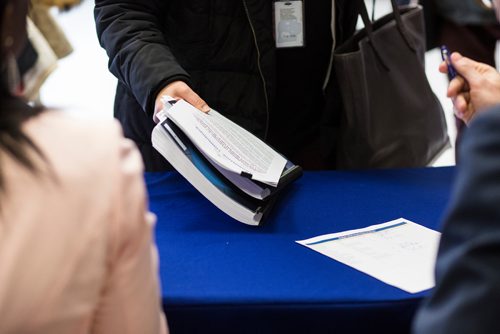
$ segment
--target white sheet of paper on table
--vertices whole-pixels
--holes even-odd
[[[411,293],[417,293],[434,287],[434,268],[440,237],[440,233],[405,219],[400,218],[383,224],[373,225],[365,228],[324,235],[296,242],[318,252],[367,274],[386,283]]]

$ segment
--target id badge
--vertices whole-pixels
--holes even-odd
[[[273,1],[275,34],[276,48],[298,47],[302,47],[305,45],[304,34],[304,8],[302,0],[296,1]]]

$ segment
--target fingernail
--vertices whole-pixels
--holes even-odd
[[[202,106],[201,110],[206,113],[207,113],[212,109],[207,105],[206,104]]]
[[[462,58],[462,55],[461,54],[457,52],[453,52],[451,55],[452,60]]]

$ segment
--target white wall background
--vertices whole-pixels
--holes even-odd
[[[107,56],[105,52],[100,46],[97,39],[93,15],[94,1],[84,0],[80,5],[66,12],[59,12],[54,8],[53,14],[61,26],[74,49],[73,53],[58,62],[58,67],[49,77],[42,87],[40,96],[43,103],[48,106],[69,109],[90,117],[112,117],[116,80],[114,76],[107,70]]]

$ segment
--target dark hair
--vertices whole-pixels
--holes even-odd
[[[35,173],[37,169],[28,154],[31,149],[43,158],[43,155],[36,145],[22,130],[22,124],[29,118],[38,114],[43,110],[40,108],[33,108],[21,99],[12,95],[9,88],[8,81],[8,59],[5,50],[0,50],[0,146],[0,150],[9,155],[24,167]],[[0,0],[0,36],[2,36],[1,25],[8,0]],[[5,182],[2,170],[0,170],[0,191],[4,191]],[[0,45],[3,45],[3,41],[0,41]]]

